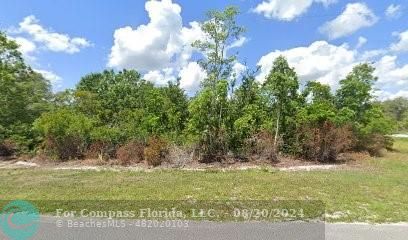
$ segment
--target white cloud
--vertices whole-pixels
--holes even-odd
[[[344,11],[335,19],[324,24],[320,29],[321,32],[329,37],[329,39],[335,39],[346,36],[350,35],[362,28],[369,27],[375,24],[378,20],[378,18],[368,6],[364,3],[348,3]]]
[[[14,37],[16,38],[11,37],[11,39],[15,41],[19,46],[19,50],[24,56],[28,56],[35,52],[37,48],[35,44],[31,41],[25,38],[21,37]]]
[[[402,6],[400,5],[391,4],[386,10],[385,14],[388,19],[392,19],[399,18],[402,14]]]
[[[230,77],[234,78],[232,77],[238,78],[247,70],[247,66],[244,65],[238,62],[235,62],[233,66],[232,67],[232,76]]]
[[[377,98],[378,99],[382,101],[388,100],[392,100],[397,98],[402,97],[406,98],[408,95],[408,90],[401,90],[393,93],[381,90],[378,90],[374,91],[374,94]]]
[[[49,80],[54,89],[54,90],[58,90],[61,86],[62,80],[62,78],[56,74],[54,72],[40,69],[34,69],[34,71],[42,75],[45,79]]]
[[[379,79],[376,86],[381,99],[390,98],[402,91],[408,91],[408,64],[402,66],[397,63],[398,58],[387,54],[386,50],[373,50],[364,52],[360,52],[355,49],[351,49],[348,45],[344,44],[339,46],[332,45],[324,41],[317,41],[306,47],[301,47],[290,49],[283,51],[274,51],[262,57],[258,63],[261,68],[260,74],[257,77],[257,81],[264,82],[267,76],[272,68],[273,62],[278,56],[282,55],[286,57],[290,65],[295,68],[301,81],[304,83],[311,80],[316,80],[322,83],[330,85],[333,90],[337,89],[340,80],[345,78],[355,65],[364,62],[375,62],[374,65],[376,68],[375,74]]]
[[[391,45],[391,50],[398,52],[404,52],[408,51],[408,29],[407,31],[400,33],[397,34],[399,38],[399,42],[395,43]]]
[[[227,50],[235,48],[237,48],[241,47],[248,41],[246,37],[241,37],[235,41],[230,45],[227,48]]]
[[[207,35],[201,30],[201,24],[197,22],[190,22],[188,27],[183,27],[181,30],[181,43],[182,47],[180,47],[181,50],[179,54],[180,55],[180,59],[178,63],[179,64],[183,66],[187,65],[190,60],[193,53],[193,52],[197,50],[195,49],[191,46],[194,41],[207,39]]]
[[[370,50],[363,52],[360,58],[363,61],[369,61],[378,57],[386,55],[388,52],[387,50],[381,49],[373,49],[375,50]]]
[[[37,59],[35,55],[35,54],[37,51],[38,50],[36,45],[34,42],[27,39],[23,37],[16,37],[8,36],[8,38],[16,42],[19,46],[18,50],[19,50],[25,60],[30,63],[35,63]]]
[[[40,73],[45,79],[49,80],[52,85],[54,90],[59,90],[63,79],[58,75],[51,71],[42,69],[35,55],[42,50],[72,54],[79,52],[84,48],[90,47],[92,44],[84,38],[76,37],[73,38],[66,34],[57,33],[40,25],[40,22],[33,14],[24,18],[19,24],[19,28],[13,27],[9,28],[8,33],[10,38],[17,42],[19,46],[19,50],[22,54],[25,60],[31,64],[36,72]]]
[[[162,0],[160,1],[152,0],[146,2],[145,7],[150,19],[148,24],[139,26],[135,29],[129,26],[122,28],[116,30],[114,34],[114,45],[111,50],[109,58],[108,66],[118,68],[134,68],[140,71],[152,71],[159,69],[171,67],[175,67],[175,65],[186,64],[191,57],[193,51],[191,45],[195,40],[202,39],[203,35],[200,25],[195,22],[190,23],[190,28],[183,27],[181,15],[181,7],[170,0]]]
[[[16,33],[19,34],[28,34],[32,39],[32,41],[39,43],[41,47],[54,52],[63,52],[71,54],[79,52],[83,48],[91,46],[90,42],[84,38],[77,38],[79,37],[72,38],[68,35],[54,32],[41,26],[39,20],[35,16],[31,15],[32,16],[25,17],[22,22],[19,23],[19,27]]]
[[[25,60],[30,62],[33,64],[38,65],[36,62],[36,58],[33,54],[37,51],[37,47],[36,44],[29,40],[25,38],[21,37],[10,37],[10,39],[14,40],[19,46],[19,50],[22,54]],[[57,90],[61,87],[62,79],[63,78],[51,71],[35,68],[33,70],[41,75],[50,82],[54,90]]]
[[[180,78],[180,86],[187,91],[190,95],[196,92],[204,79],[207,78],[207,74],[193,58],[193,54],[204,54],[191,46],[196,40],[204,40],[209,38],[202,30],[200,22],[191,22],[184,26],[181,15],[181,7],[171,0],[150,0],[145,3],[145,8],[150,19],[148,23],[138,26],[134,28],[129,26],[117,29],[114,34],[114,44],[111,49],[107,66],[113,68],[131,68],[146,73],[143,78],[158,85],[162,85]],[[242,46],[248,41],[244,36],[232,42],[225,50],[225,53],[234,48],[238,48]],[[240,71],[241,66],[235,64],[234,71]]]
[[[403,90],[399,91],[393,94],[389,95],[388,99],[395,99],[401,97],[407,98],[408,94],[408,90]]]
[[[187,26],[183,26],[181,14],[181,7],[170,0],[150,0],[145,3],[145,8],[150,19],[148,23],[135,28],[128,26],[117,29],[114,34],[114,43],[109,56],[108,67],[117,68],[131,68],[143,72],[147,72],[144,76],[145,79],[159,85],[163,85],[169,81],[175,81],[179,76],[180,80],[180,86],[190,94],[195,92],[199,87],[201,82],[207,77],[207,73],[202,69],[200,65],[193,60],[194,53],[202,54],[196,49],[192,47],[192,43],[198,40],[206,39],[207,35],[201,30],[201,24],[197,22],[190,22]],[[247,42],[246,38],[242,37],[233,42],[226,50],[240,47]]]
[[[198,89],[202,81],[207,78],[207,74],[205,70],[201,68],[201,67],[198,63],[194,62],[190,62],[189,64],[182,69],[181,70],[179,74],[180,80],[180,87],[186,90],[187,92],[192,93]]]
[[[170,68],[165,68],[167,69],[150,71],[142,77],[144,78],[144,79],[158,85],[165,85],[169,82],[173,82],[177,79],[174,76],[174,69]]]
[[[261,58],[258,64],[261,68],[261,72],[257,77],[257,81],[264,82],[272,67],[273,62],[278,56],[282,55],[286,57],[290,65],[294,67],[302,81],[318,80],[320,82],[331,85],[332,87],[336,87],[339,79],[344,78],[352,68],[356,61],[357,56],[355,51],[349,49],[348,45],[335,46],[323,41],[317,41],[306,47],[295,48],[284,51],[274,51]]]
[[[313,3],[321,3],[327,6],[333,3],[337,2],[337,0],[267,0],[257,5],[252,11],[256,13],[261,14],[267,18],[272,19],[277,19],[283,21],[292,21],[297,17],[305,13],[310,8]]]
[[[197,22],[191,22],[184,28],[181,15],[181,7],[170,0],[152,0],[146,2],[145,7],[148,13],[150,20],[147,24],[133,28],[129,26],[117,29],[114,35],[114,44],[111,50],[108,63],[108,67],[119,68],[132,68],[144,72],[148,72],[144,76],[145,79],[159,85],[165,84],[169,81],[175,81],[180,76],[180,86],[188,92],[192,93],[200,87],[200,82],[207,77],[206,73],[196,62],[192,62],[192,56],[196,50],[191,46],[195,41],[204,39],[208,36],[201,30],[201,24]],[[247,40],[244,38],[237,41],[233,47],[239,47]]]
[[[378,83],[384,88],[395,88],[399,89],[404,88],[408,91],[408,64],[404,66],[399,67],[397,63],[397,56],[388,55],[384,56],[375,64],[376,70],[375,74],[379,77]]]
[[[368,41],[367,39],[363,37],[359,37],[357,46],[356,47],[357,49],[360,48],[365,45]]]

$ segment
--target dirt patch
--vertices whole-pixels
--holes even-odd
[[[211,171],[215,170],[226,171],[259,169],[268,169],[272,171],[283,171],[287,172],[298,171],[317,171],[321,170],[350,169],[359,168],[365,165],[363,163],[367,158],[367,154],[358,154],[350,153],[343,156],[344,161],[341,161],[341,164],[324,164],[314,161],[309,161],[288,157],[280,157],[280,162],[261,161],[263,160],[247,162],[228,158],[222,162],[216,162],[207,164],[196,161],[183,161],[183,164],[165,162],[161,165],[157,167],[153,167],[149,166],[143,162],[139,163],[135,163],[129,166],[121,166],[119,161],[115,160],[106,160],[94,159],[76,160],[64,162],[59,162],[48,160],[45,158],[37,157],[30,160],[22,159],[17,159],[10,161],[0,162],[0,168],[22,168],[39,167],[48,169],[63,170],[73,170],[96,171],[108,170],[117,171],[146,171],[175,169],[189,171]]]
[[[37,167],[40,166],[36,163],[28,161],[21,161],[15,160],[11,160],[9,161],[1,161],[0,164],[0,168],[30,168]]]
[[[42,162],[37,160],[35,161],[16,161],[0,162],[0,168],[36,168],[40,167],[45,169],[62,170],[98,171],[141,171],[148,172],[158,170],[176,169],[186,171],[210,171],[214,170],[218,171],[255,170],[268,169],[272,171],[274,170],[290,172],[291,171],[307,171],[330,170],[343,168],[347,165],[327,165],[317,164],[314,162],[308,162],[297,160],[287,160],[284,162],[273,164],[265,162],[230,163],[218,163],[206,164],[195,162],[189,164],[182,167],[178,167],[170,164],[164,164],[156,168],[150,167],[143,163],[136,164],[126,167],[118,165],[115,161],[83,160],[85,161],[72,161],[60,163],[46,161]]]
[[[29,167],[36,167],[39,165],[33,162],[19,161],[15,163],[15,165]]]

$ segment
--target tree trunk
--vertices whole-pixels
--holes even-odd
[[[277,144],[279,132],[279,128],[280,116],[280,109],[278,112],[276,124],[275,135],[274,142],[274,146],[276,152],[277,149]]]

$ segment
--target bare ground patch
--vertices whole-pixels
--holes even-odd
[[[32,158],[25,156],[18,158],[0,159],[0,169],[9,168],[39,168],[59,170],[73,170],[96,171],[110,170],[115,171],[144,171],[148,172],[156,170],[164,170],[175,169],[189,171],[224,171],[260,169],[264,170],[292,172],[303,171],[326,171],[344,169],[356,169],[368,167],[367,161],[371,157],[366,153],[347,153],[339,155],[339,161],[335,163],[326,164],[315,161],[309,161],[297,158],[286,156],[280,156],[278,162],[273,162],[265,160],[259,160],[245,161],[231,157],[226,158],[223,162],[203,163],[195,161],[191,155],[183,155],[182,158],[176,158],[172,155],[180,156],[180,154],[170,154],[168,160],[163,162],[160,166],[154,167],[149,166],[144,162],[134,163],[129,166],[122,166],[119,160],[113,159],[109,160],[95,159],[74,160],[62,162],[54,161],[42,156]]]
[[[243,170],[260,169],[284,171],[288,172],[299,171],[316,171],[329,170],[346,169],[361,168],[367,157],[366,155],[360,155],[355,159],[341,162],[338,164],[323,164],[318,162],[306,161],[299,159],[285,157],[281,157],[279,162],[275,163],[264,161],[243,162],[228,160],[230,161],[212,163],[210,164],[200,163],[196,161],[190,161],[186,164],[183,165],[166,162],[159,166],[154,168],[148,166],[144,163],[140,163],[129,166],[122,166],[115,160],[104,161],[96,159],[77,160],[62,162],[48,161],[40,158],[36,158],[28,160],[20,159],[16,159],[9,161],[0,161],[0,169],[3,168],[39,168],[59,170],[73,170],[96,171],[112,170],[113,171],[146,171],[175,169],[189,171],[198,171],[217,170],[224,171]],[[356,156],[346,156],[346,158],[351,158]]]

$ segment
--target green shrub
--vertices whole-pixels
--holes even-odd
[[[391,137],[385,136],[381,134],[370,134],[359,140],[358,147],[362,150],[366,151],[372,156],[380,157],[383,156],[384,150],[393,150],[393,147],[394,141]]]
[[[144,157],[146,161],[146,163],[150,166],[158,166],[162,164],[162,163],[165,159],[168,152],[168,146],[167,142],[163,139],[159,137],[150,137],[148,141],[147,147],[144,150]]]
[[[357,150],[368,151],[371,155],[376,156],[380,156],[383,149],[392,149],[392,140],[385,136],[391,134],[395,130],[395,126],[390,118],[385,116],[382,111],[379,107],[374,107],[367,112],[363,123],[357,125],[357,137],[358,139],[356,147]]]
[[[31,124],[25,124],[19,123],[11,125],[6,129],[0,127],[0,142],[4,141],[5,142],[13,145],[13,154],[16,155],[28,153],[34,149],[34,147],[38,144],[37,137],[33,131]]]
[[[190,116],[188,127],[188,131],[195,140],[197,147],[196,149],[199,161],[205,163],[209,163],[223,160],[228,151],[228,143],[227,128],[226,124],[227,120],[228,102],[228,85],[227,81],[220,81],[212,87],[205,88],[191,101],[189,106]]]
[[[93,121],[83,114],[67,109],[62,109],[57,111],[43,114],[34,124],[34,129],[39,132],[43,139],[43,149],[45,153],[62,161],[72,159],[77,159],[83,157],[90,139],[90,133],[93,127],[94,123]]]
[[[98,127],[93,129],[90,134],[91,138],[91,143],[87,150],[86,157],[95,159],[96,157],[100,160],[107,160],[115,158],[117,146],[119,145],[122,140],[123,136],[123,131],[116,127],[101,126],[103,127]]]

